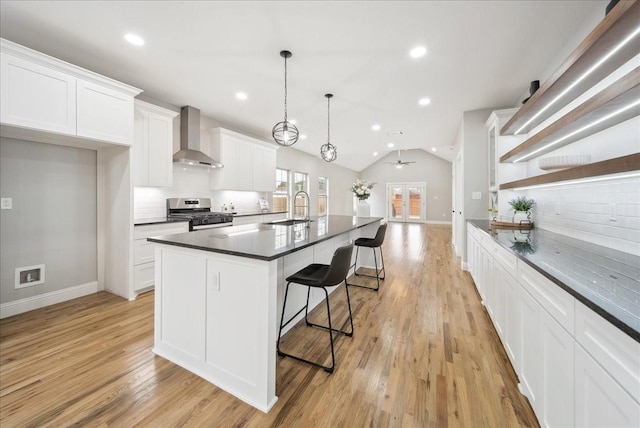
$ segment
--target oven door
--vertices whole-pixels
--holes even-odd
[[[223,223],[209,224],[192,226],[192,230],[190,231],[196,231],[201,230],[218,228],[234,226],[232,222],[226,222],[228,223]]]

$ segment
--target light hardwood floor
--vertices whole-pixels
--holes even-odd
[[[383,249],[388,273],[379,293],[350,287],[355,327],[354,338],[336,336],[336,372],[332,375],[289,358],[277,358],[277,393],[279,400],[270,413],[264,414],[183,369],[151,353],[153,341],[153,293],[147,293],[132,303],[104,292],[2,320],[0,324],[0,424],[3,428],[37,426],[97,426],[314,427],[445,427],[449,426],[488,427],[539,426],[527,401],[517,390],[517,380],[468,273],[462,271],[451,249],[451,227],[391,223]],[[283,349],[321,358],[328,355],[328,338],[325,331],[297,325],[283,340]],[[344,289],[339,289],[331,299],[337,309],[336,317],[344,319]],[[322,320],[320,311],[313,315]]]

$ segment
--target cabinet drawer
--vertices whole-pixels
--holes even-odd
[[[576,302],[575,321],[575,339],[603,368],[632,396],[640,400],[640,344],[625,334],[619,329],[580,302]]]
[[[271,222],[279,220],[282,220],[287,218],[287,213],[276,213],[274,214],[264,214],[263,217],[263,222]]]
[[[145,225],[135,226],[134,231],[134,239],[145,239],[149,237],[174,234],[188,232],[188,222],[172,222],[172,223]]]
[[[152,263],[147,263],[136,266],[134,266],[134,290],[137,291],[147,288],[152,287],[155,283],[155,262],[150,262]]]
[[[569,333],[573,335],[574,329],[574,309],[575,299],[560,287],[549,280],[526,264],[521,262],[517,264],[518,280],[522,287],[534,297],[542,307],[554,317],[558,323],[564,327]]]
[[[152,262],[155,260],[155,246],[151,243],[144,239],[134,240],[134,265]]]
[[[517,275],[517,256],[499,245],[500,244],[494,244],[494,256],[496,261],[510,274],[515,278]]]

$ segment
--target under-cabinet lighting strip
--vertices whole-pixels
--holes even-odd
[[[565,186],[571,185],[605,181],[623,179],[640,177],[640,172],[634,172],[634,173],[619,175],[612,175],[599,177],[580,179],[570,180],[552,183],[541,184],[521,187],[517,187],[512,189],[514,191],[518,191],[532,189],[536,189],[552,187]]]
[[[630,35],[621,42],[589,69],[558,95],[520,127],[519,129],[514,132],[514,136],[518,134],[534,120],[550,107],[554,104],[594,71],[628,43],[637,35],[640,33],[640,26],[638,26]]]
[[[535,150],[512,161],[512,163],[516,163],[528,158],[540,152],[580,133],[588,129],[612,118],[628,110],[640,105],[640,98],[634,102],[610,114],[592,122],[585,126],[562,137]]]

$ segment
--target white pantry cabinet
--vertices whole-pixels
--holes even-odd
[[[123,145],[131,145],[133,138],[133,97],[140,93],[140,90],[0,38],[1,59],[0,86],[0,122],[4,124],[41,131],[63,134]]]
[[[213,157],[217,157],[224,167],[213,171],[211,175],[211,189],[216,190],[267,191],[275,191],[276,148],[274,145],[222,128],[213,128],[211,132],[211,144]]]
[[[179,113],[172,111],[135,99],[135,111],[133,157],[134,186],[171,187],[173,183],[173,120]]]
[[[139,292],[148,291],[155,285],[155,252],[154,245],[146,240],[149,237],[189,232],[188,222],[170,222],[166,223],[143,225],[137,225],[134,229],[134,274],[133,289],[130,293],[130,297],[135,297]]]

